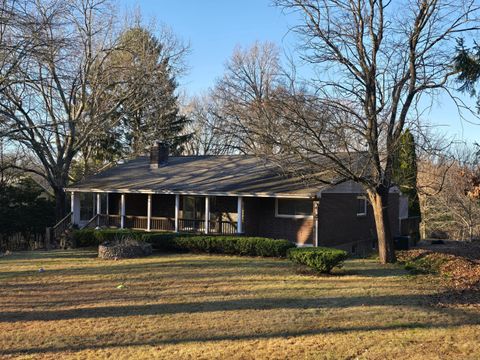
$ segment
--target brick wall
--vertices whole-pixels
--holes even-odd
[[[370,253],[373,249],[373,245],[376,245],[376,232],[372,206],[367,206],[367,216],[357,216],[357,198],[359,194],[324,193],[319,202],[319,218],[318,241],[318,246],[337,247],[352,252],[352,247],[355,246],[355,252],[361,254]],[[392,193],[390,196],[390,211],[389,213],[392,232],[396,236],[399,232],[398,207],[398,194]]]
[[[314,244],[314,223],[313,218],[300,219],[282,218],[275,217],[275,198],[244,198],[245,206],[244,214],[245,218],[245,233],[249,236],[259,236],[286,239],[299,244]],[[312,205],[313,208],[313,200]]]

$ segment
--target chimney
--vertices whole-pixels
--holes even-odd
[[[152,169],[156,169],[167,164],[168,160],[168,155],[169,147],[167,143],[158,141],[150,148],[150,168]]]

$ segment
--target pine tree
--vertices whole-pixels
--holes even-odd
[[[409,200],[409,216],[421,216],[419,200],[417,189],[417,162],[415,146],[415,140],[413,135],[407,128],[400,137],[393,166],[394,172],[394,181],[399,187],[402,193],[408,196]]]
[[[98,129],[97,133],[92,134],[91,141],[83,146],[80,156],[76,160],[71,176],[77,180],[101,170],[120,159],[136,157],[145,153],[146,149],[156,141],[162,141],[169,144],[171,153],[176,154],[183,153],[184,145],[192,137],[184,129],[190,121],[180,113],[177,91],[178,84],[175,77],[176,72],[174,68],[177,64],[171,63],[179,58],[172,58],[171,49],[175,44],[163,43],[149,30],[138,25],[127,29],[120,34],[116,47],[108,59],[101,66],[111,69],[116,69],[113,82],[129,87],[128,91],[131,95],[112,115],[112,123],[117,124],[107,129]],[[111,87],[112,97],[118,91],[126,91],[122,86]],[[136,79],[135,84],[130,79]]]
[[[171,153],[179,153],[183,151],[183,145],[190,137],[182,132],[188,122],[187,118],[179,113],[178,98],[176,91],[178,85],[171,67],[170,59],[162,43],[147,29],[137,26],[127,30],[120,36],[120,49],[114,57],[116,61],[129,65],[130,71],[120,75],[126,77],[135,76],[137,72],[143,74],[147,68],[149,76],[145,78],[140,88],[136,89],[133,96],[125,102],[121,110],[121,120],[120,125],[123,132],[127,154],[135,157],[145,152],[145,148],[158,140],[167,142],[170,146]]]

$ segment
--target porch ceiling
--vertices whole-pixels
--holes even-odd
[[[300,178],[285,177],[280,175],[278,169],[272,164],[268,164],[261,160],[252,156],[233,155],[235,156],[195,156],[169,157],[167,165],[152,170],[149,165],[149,159],[146,155],[117,166],[89,178],[66,189],[68,191],[127,192],[169,194],[222,195],[294,197],[313,198],[318,192],[329,186],[321,183],[307,184]]]

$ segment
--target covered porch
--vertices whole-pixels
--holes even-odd
[[[244,233],[244,199],[240,196],[211,196],[176,194],[132,193],[104,192],[99,193],[83,192],[71,192],[71,223],[81,228],[109,227],[151,231],[192,232],[210,234],[223,234],[228,235]]]

